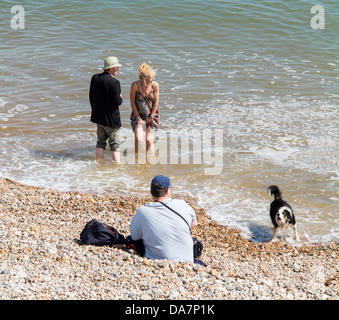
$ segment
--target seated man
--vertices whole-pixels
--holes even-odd
[[[189,227],[193,228],[197,226],[197,222],[195,213],[191,207],[184,201],[171,198],[171,187],[169,178],[159,175],[154,177],[151,183],[151,193],[155,202],[150,202],[138,209],[132,220],[130,228],[131,238],[134,240],[143,240],[145,248],[145,257],[152,259],[168,259],[178,261],[186,261],[193,262],[193,243]],[[179,216],[166,207],[167,206],[179,213],[187,222],[187,223]],[[167,205],[165,206],[159,202],[162,202]]]

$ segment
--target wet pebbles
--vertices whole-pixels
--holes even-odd
[[[139,256],[132,251],[120,247],[112,248],[81,245],[79,235],[87,221],[94,218],[112,225],[124,235],[129,235],[129,224],[136,210],[151,199],[142,197],[83,194],[75,192],[58,192],[54,190],[26,186],[0,177],[0,299],[122,299],[126,300],[151,299],[339,299],[339,276],[338,243],[294,246],[281,242],[271,243],[254,243],[243,237],[239,231],[219,225],[208,217],[202,209],[196,206],[194,200],[186,199],[194,208],[197,214],[199,225],[193,233],[204,243],[204,252],[201,258],[208,266],[164,260],[150,260]]]

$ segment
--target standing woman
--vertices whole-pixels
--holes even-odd
[[[132,112],[130,117],[131,123],[135,136],[135,152],[137,155],[139,147],[142,145],[144,135],[143,130],[146,125],[146,150],[154,153],[154,132],[156,132],[159,125],[159,111],[158,107],[159,97],[159,84],[153,80],[156,74],[154,70],[148,65],[145,63],[139,67],[139,80],[133,82],[131,86],[130,97]]]

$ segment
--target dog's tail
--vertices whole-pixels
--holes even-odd
[[[279,188],[275,185],[270,185],[272,186],[269,186],[267,190],[270,196],[274,196],[274,199],[282,199],[282,194]]]

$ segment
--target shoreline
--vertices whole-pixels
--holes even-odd
[[[87,222],[94,218],[113,226],[125,236],[129,235],[129,224],[137,209],[143,204],[151,200],[151,197],[120,196],[84,194],[72,191],[62,192],[44,188],[27,186],[5,178],[0,178],[0,207],[1,221],[0,232],[2,236],[0,242],[0,299],[41,300],[103,300],[107,299],[140,300],[177,300],[210,299],[229,300],[270,299],[305,300],[339,300],[339,263],[338,259],[339,247],[337,243],[323,243],[295,246],[282,242],[266,243],[252,242],[243,236],[239,230],[220,225],[206,214],[204,210],[196,205],[194,199],[185,199],[197,213],[198,225],[191,233],[205,244],[201,260],[208,264],[206,268],[193,263],[181,263],[168,260],[151,260],[138,256],[134,251],[118,248],[87,246],[79,244],[80,233]]]

